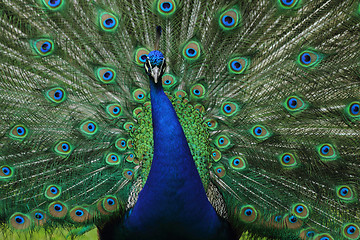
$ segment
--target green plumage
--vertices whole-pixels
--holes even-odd
[[[261,0],[257,1],[150,0],[142,1],[87,1],[5,0],[0,3],[0,164],[0,221],[12,231],[38,231],[42,228],[65,227],[80,227],[74,234],[82,234],[94,226],[101,227],[116,216],[123,218],[136,202],[138,194],[147,180],[152,161],[153,146],[149,79],[144,70],[144,61],[157,42],[156,26],[163,27],[158,49],[165,55],[167,67],[162,82],[181,123],[206,192],[217,213],[228,221],[238,235],[247,231],[255,238],[262,237],[277,239],[360,239],[360,208],[358,195],[360,191],[360,77],[360,4],[356,1]]]

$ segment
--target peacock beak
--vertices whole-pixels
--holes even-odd
[[[151,76],[153,77],[155,83],[157,83],[159,78],[160,78],[160,71],[159,67],[155,66],[156,67],[152,68],[151,72]]]

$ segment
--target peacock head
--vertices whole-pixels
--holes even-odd
[[[160,51],[156,50],[153,51],[151,51],[148,55],[145,64],[144,63],[146,73],[152,78],[155,83],[158,83],[158,80],[161,79],[161,78],[165,71],[166,66],[166,62],[164,56]]]

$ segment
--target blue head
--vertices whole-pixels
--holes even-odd
[[[165,71],[166,66],[166,62],[164,56],[160,51],[156,50],[154,51],[152,51],[148,54],[147,59],[145,63],[145,69],[147,74],[152,78],[155,83],[157,83],[160,78],[161,78]]]

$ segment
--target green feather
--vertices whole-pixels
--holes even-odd
[[[49,237],[58,227],[71,230],[68,236],[80,236],[95,227],[101,229],[115,218],[125,219],[148,178],[152,163],[154,150],[149,81],[144,69],[147,56],[156,45],[166,58],[165,73],[160,81],[179,118],[208,198],[220,217],[229,222],[239,238],[254,239],[360,239],[360,207],[358,195],[360,191],[360,127],[360,5],[358,1],[314,0],[264,0],[254,1],[196,0],[92,1],[4,0],[0,5],[0,206],[0,218],[5,238],[11,239],[19,233],[28,238],[43,239],[36,235],[44,230]],[[157,25],[162,27],[161,39],[156,31]]]

